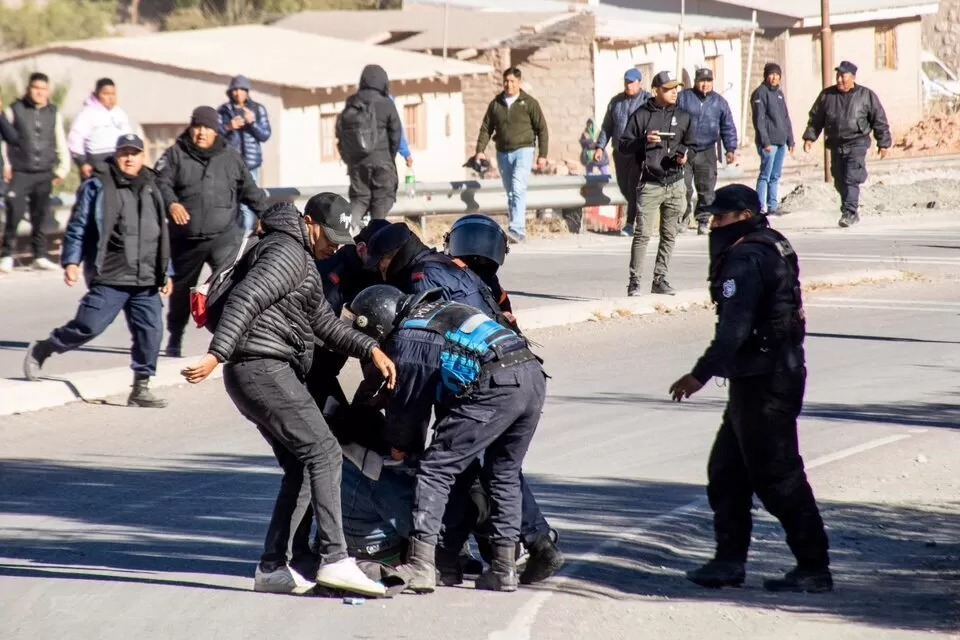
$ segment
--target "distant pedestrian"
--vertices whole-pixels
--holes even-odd
[[[15,129],[19,140],[19,146],[8,145],[9,164],[4,169],[4,177],[8,184],[6,207],[6,220],[0,258],[0,272],[11,272],[14,266],[13,253],[15,247],[17,227],[29,209],[32,232],[31,242],[34,256],[34,267],[44,270],[54,270],[58,268],[48,257],[45,228],[50,211],[50,197],[53,186],[60,184],[70,171],[70,157],[62,117],[58,109],[49,100],[49,79],[44,73],[35,72],[29,76],[26,94],[11,105],[7,112],[8,119]]]
[[[19,145],[19,135],[16,129],[9,120],[7,112],[0,112],[0,143],[6,145],[6,151],[0,154],[0,194],[7,194],[7,188],[8,176],[5,163],[5,157],[12,152],[10,147]],[[0,110],[3,106],[2,96],[0,96]],[[0,207],[4,204],[0,200]],[[0,272],[5,271],[0,268]],[[12,259],[11,261],[11,270],[12,268]]]
[[[363,218],[384,219],[395,204],[399,181],[396,164],[396,159],[401,143],[402,126],[400,117],[389,89],[389,79],[385,70],[377,65],[367,65],[362,72],[357,92],[348,98],[344,108],[338,117],[336,125],[339,152],[348,169],[352,222],[352,229],[355,234],[363,227]]]
[[[244,232],[237,223],[239,204],[246,204],[258,214],[265,208],[265,194],[255,183],[242,157],[219,136],[220,117],[212,107],[202,105],[193,111],[190,125],[157,162],[158,183],[170,221],[171,257],[177,286],[171,297],[167,321],[169,336],[165,354],[170,357],[181,357],[183,336],[190,317],[189,301],[191,288],[195,286],[205,263],[215,271],[234,259]]]
[[[596,149],[596,128],[593,118],[588,118],[584,129],[580,136],[579,143],[581,147],[581,155],[580,160],[585,169],[585,175],[591,175],[595,173],[602,175],[609,175],[609,158],[604,149]]]
[[[856,84],[857,66],[848,61],[842,61],[836,69],[837,85],[822,90],[810,111],[808,125],[803,135],[805,152],[809,152],[821,132],[825,132],[825,145],[830,151],[831,170],[835,187],[841,198],[841,216],[838,226],[849,227],[859,222],[859,206],[860,186],[867,180],[866,157],[870,144],[870,134],[872,130],[878,146],[879,158],[885,158],[892,143],[892,136],[884,109],[875,93],[866,87]]]
[[[116,141],[122,136],[134,133],[127,115],[117,104],[117,89],[112,79],[102,78],[96,82],[94,92],[85,100],[81,110],[73,121],[67,140],[68,148],[83,180],[93,175],[94,167],[100,165],[114,155]]]
[[[170,295],[174,285],[168,274],[170,250],[164,203],[156,184],[154,171],[144,166],[144,144],[138,136],[128,133],[115,141],[115,155],[95,168],[93,175],[82,183],[65,234],[61,259],[65,283],[72,288],[79,281],[81,264],[88,289],[73,320],[51,332],[50,337],[30,344],[24,363],[24,375],[31,380],[38,379],[40,369],[50,356],[77,349],[103,333],[123,311],[132,337],[131,357],[134,374],[133,390],[128,399],[128,406],[159,408],[166,406],[166,401],[153,396],[148,387],[150,378],[155,376],[163,333],[161,296]]]
[[[412,169],[414,163],[414,159],[409,144],[408,140],[405,134],[405,130],[402,124],[402,117],[401,120],[401,126],[400,143],[398,151],[399,155],[404,159],[405,164],[408,169]],[[391,95],[391,100],[395,101],[395,97]]]
[[[685,212],[679,224],[679,232],[683,232],[688,225],[693,209],[693,197],[696,190],[698,235],[707,235],[709,216],[703,209],[713,203],[718,172],[717,146],[720,141],[725,151],[727,165],[733,163],[738,139],[733,114],[726,99],[714,91],[714,76],[711,69],[696,69],[693,89],[680,92],[677,107],[689,114],[691,119],[691,146],[685,171],[687,201]]]
[[[781,86],[782,71],[780,65],[772,62],[765,65],[764,72],[764,81],[751,95],[751,106],[756,145],[761,161],[757,184],[757,189],[760,199],[763,213],[774,215],[778,210],[778,187],[786,152],[793,153],[795,148],[794,134],[788,108]]]
[[[641,88],[642,74],[637,68],[629,68],[624,75],[624,91],[613,97],[608,105],[597,141],[595,156],[600,155],[612,140],[614,169],[619,190],[627,202],[626,223],[620,235],[633,236],[637,213],[637,190],[640,166],[632,157],[622,154],[617,146],[630,118],[638,108],[652,98],[652,94]]]
[[[511,243],[523,242],[525,235],[527,184],[534,165],[535,145],[538,149],[536,167],[540,169],[546,168],[549,139],[547,122],[539,104],[533,97],[520,88],[522,74],[520,68],[512,67],[503,72],[503,92],[497,95],[489,105],[481,125],[474,158],[478,162],[485,159],[485,151],[492,137],[496,145],[498,166],[504,188],[507,193],[509,215],[508,238]]]
[[[227,144],[240,153],[255,183],[260,184],[260,171],[263,161],[262,144],[269,140],[272,132],[267,110],[263,105],[250,99],[250,82],[244,75],[236,75],[231,81],[226,92],[229,100],[220,106],[218,112],[221,123],[221,132]],[[255,213],[247,206],[241,203],[242,227],[247,230],[252,230],[255,225]]]
[[[639,177],[636,193],[638,220],[633,237],[629,269],[628,296],[639,295],[640,280],[649,242],[653,234],[653,224],[659,218],[660,236],[651,291],[656,294],[675,295],[667,279],[668,268],[676,237],[678,224],[686,203],[683,172],[692,138],[690,115],[676,107],[679,82],[670,71],[661,71],[653,79],[654,96],[634,112],[619,140],[618,148],[621,154],[632,158],[636,164]]]

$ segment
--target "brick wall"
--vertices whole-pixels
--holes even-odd
[[[462,82],[465,114],[465,154],[473,155],[477,135],[488,104],[502,88],[502,71],[511,66],[517,66],[522,70],[524,86],[532,86],[531,93],[539,102],[547,120],[550,137],[549,159],[553,161],[570,160],[575,161],[579,156],[578,140],[586,119],[594,112],[593,46],[596,19],[590,14],[575,16],[537,34],[520,36],[506,43],[503,48],[485,51],[471,62],[490,66],[495,70],[485,77],[464,78]],[[492,159],[493,149],[492,142],[487,152]]]
[[[767,29],[756,33],[754,43],[754,51],[749,76],[747,78],[747,69],[749,54],[750,38],[749,34],[742,35],[743,86],[747,86],[748,102],[745,106],[746,112],[746,126],[744,131],[741,135],[741,146],[745,149],[752,149],[755,133],[752,121],[752,113],[749,102],[749,95],[764,81],[763,68],[769,62],[776,62],[781,65],[785,73],[787,68],[786,57],[786,43],[787,35],[785,31],[773,29]],[[739,131],[740,123],[736,123]]]
[[[960,0],[939,0],[939,12],[934,15],[923,16],[922,21],[923,30],[922,35],[923,48],[929,50],[939,58],[952,70],[960,69],[960,24]]]

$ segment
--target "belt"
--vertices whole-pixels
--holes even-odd
[[[526,347],[522,347],[505,354],[501,357],[486,363],[481,366],[481,374],[487,374],[492,373],[508,367],[536,360],[542,363],[542,360]]]

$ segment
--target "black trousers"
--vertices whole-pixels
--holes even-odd
[[[227,392],[242,415],[255,424],[272,449],[284,473],[266,537],[261,563],[265,569],[272,569],[286,563],[293,518],[306,473],[309,480],[312,509],[317,522],[318,551],[321,563],[332,563],[347,557],[346,546],[342,529],[341,498],[342,450],[305,385],[288,363],[276,360],[260,359],[226,365],[224,372],[224,381]]]
[[[190,289],[196,285],[204,265],[208,264],[214,272],[235,260],[243,235],[243,230],[232,225],[218,236],[204,239],[192,239],[171,237],[171,257],[174,273],[174,288],[169,303],[167,325],[170,336],[179,339],[183,334],[190,318]]]
[[[867,180],[866,157],[869,147],[861,144],[837,147],[831,150],[831,172],[834,182],[834,186],[841,198],[841,214],[853,216],[858,215],[860,192],[860,186]]]
[[[687,193],[687,207],[680,224],[685,225],[690,218],[693,208],[693,198],[695,190],[697,197],[697,208],[696,217],[699,223],[709,221],[710,214],[703,212],[702,208],[711,205],[715,199],[715,192],[718,174],[718,168],[717,145],[712,145],[706,149],[699,151],[690,150],[684,173],[684,177]]]
[[[637,216],[637,200],[636,196],[639,179],[640,169],[634,157],[622,155],[614,149],[613,156],[616,180],[619,190],[627,202],[626,225],[635,225]]]
[[[804,469],[798,446],[797,419],[802,407],[805,385],[806,369],[729,379],[729,400],[708,463],[708,499],[714,514],[717,559],[746,562],[752,527],[751,509],[753,494],[757,495],[765,507],[784,527],[787,542],[801,568],[822,569],[829,565],[828,542],[823,523]]]
[[[16,229],[29,210],[29,219],[31,227],[31,243],[35,259],[48,258],[45,230],[45,226],[50,210],[50,197],[52,189],[52,181],[54,176],[52,172],[30,173],[19,173],[15,172],[8,187],[6,202],[6,219],[2,246],[0,257],[12,257],[16,243]]]
[[[357,227],[361,226],[361,219],[369,213],[370,219],[382,219],[386,217],[396,201],[399,179],[395,163],[370,165],[357,165],[349,167],[348,174],[350,183],[349,190],[349,197],[351,205],[352,223]]]

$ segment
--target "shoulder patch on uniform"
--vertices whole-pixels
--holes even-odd
[[[413,273],[412,272],[411,279],[413,281],[418,281],[423,279],[424,275],[425,274],[421,271],[417,271]]]
[[[339,284],[340,280],[340,278],[338,274],[334,272],[331,272],[328,276],[329,280],[335,285]]]
[[[724,298],[731,298],[735,295],[736,291],[736,284],[735,280],[731,278],[723,282],[722,287],[722,294]]]

